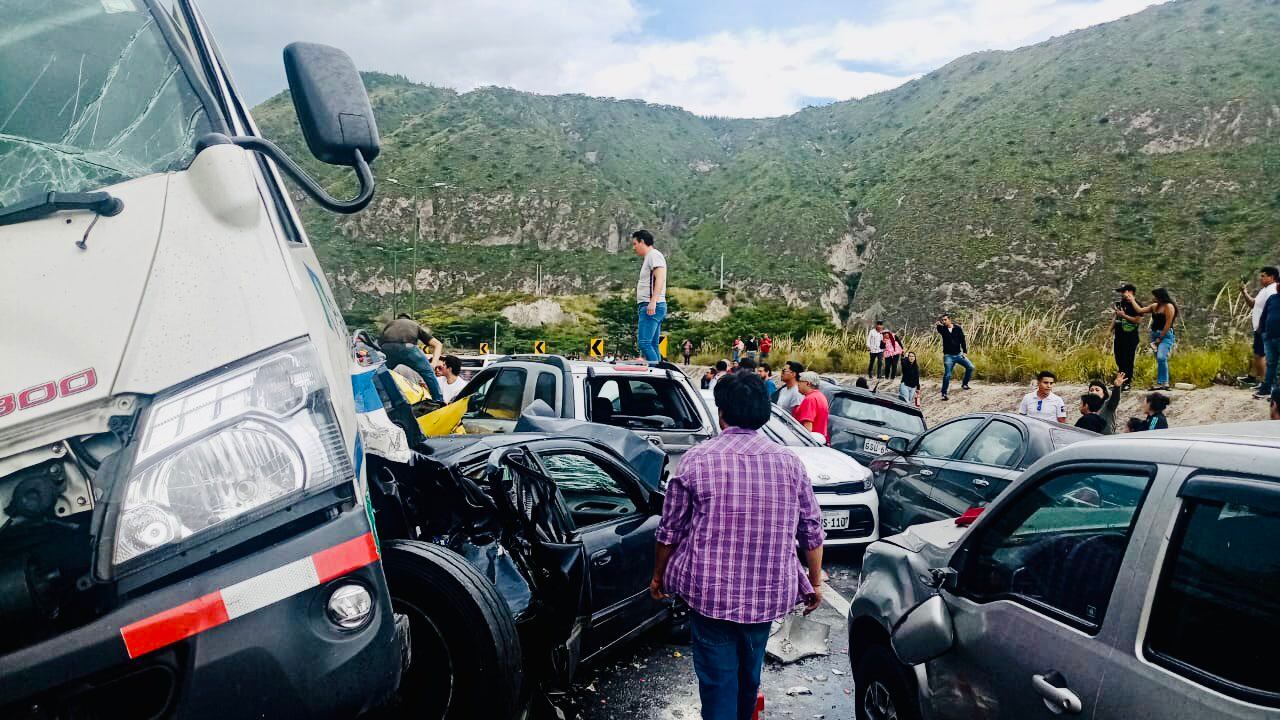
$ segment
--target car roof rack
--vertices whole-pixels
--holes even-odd
[[[496,359],[493,364],[509,361],[536,362],[551,365],[565,372],[570,372],[570,367],[568,362],[563,356],[557,355],[529,354],[508,354]]]

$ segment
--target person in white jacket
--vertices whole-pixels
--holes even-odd
[[[867,340],[867,345],[869,356],[867,375],[872,378],[883,378],[883,372],[884,349],[883,342],[884,325],[882,321],[877,320],[872,329],[868,331]]]

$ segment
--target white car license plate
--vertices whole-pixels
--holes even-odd
[[[849,511],[844,510],[842,511],[824,511],[822,515],[823,530],[836,530],[847,529],[849,526]]]
[[[864,452],[875,454],[883,454],[886,450],[886,444],[882,441],[869,438],[864,439],[863,448]]]

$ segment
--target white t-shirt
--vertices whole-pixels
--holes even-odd
[[[663,288],[656,298],[650,298],[654,282],[653,273],[658,268],[666,268],[667,264],[664,255],[655,248],[651,247],[644,257],[637,284],[637,303],[648,303],[652,299],[658,302],[666,302],[665,293],[665,282]]]
[[[453,401],[453,400],[465,385],[467,383],[460,377],[455,377],[454,382],[449,382],[443,377],[439,377],[438,382],[443,398],[443,402],[447,404]]]
[[[1252,311],[1252,326],[1255,331],[1258,330],[1260,321],[1263,313],[1265,304],[1270,297],[1275,294],[1280,283],[1273,283],[1260,289],[1255,299]]]
[[[1037,392],[1033,391],[1026,394],[1022,400],[1018,410],[1020,414],[1053,422],[1057,422],[1059,418],[1065,418],[1067,414],[1064,400],[1056,394],[1051,392],[1047,398],[1040,398]]]
[[[870,353],[879,353],[884,351],[882,331],[878,331],[874,327],[868,331],[867,340],[867,346]]]
[[[783,386],[779,391],[776,404],[783,409],[789,412],[799,405],[803,398],[797,387],[789,387]]]

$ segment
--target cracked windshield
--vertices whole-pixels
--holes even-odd
[[[0,0],[0,161],[0,207],[45,191],[81,192],[150,174],[184,168],[194,155],[194,139],[210,130],[210,120],[188,78],[144,0]]]

